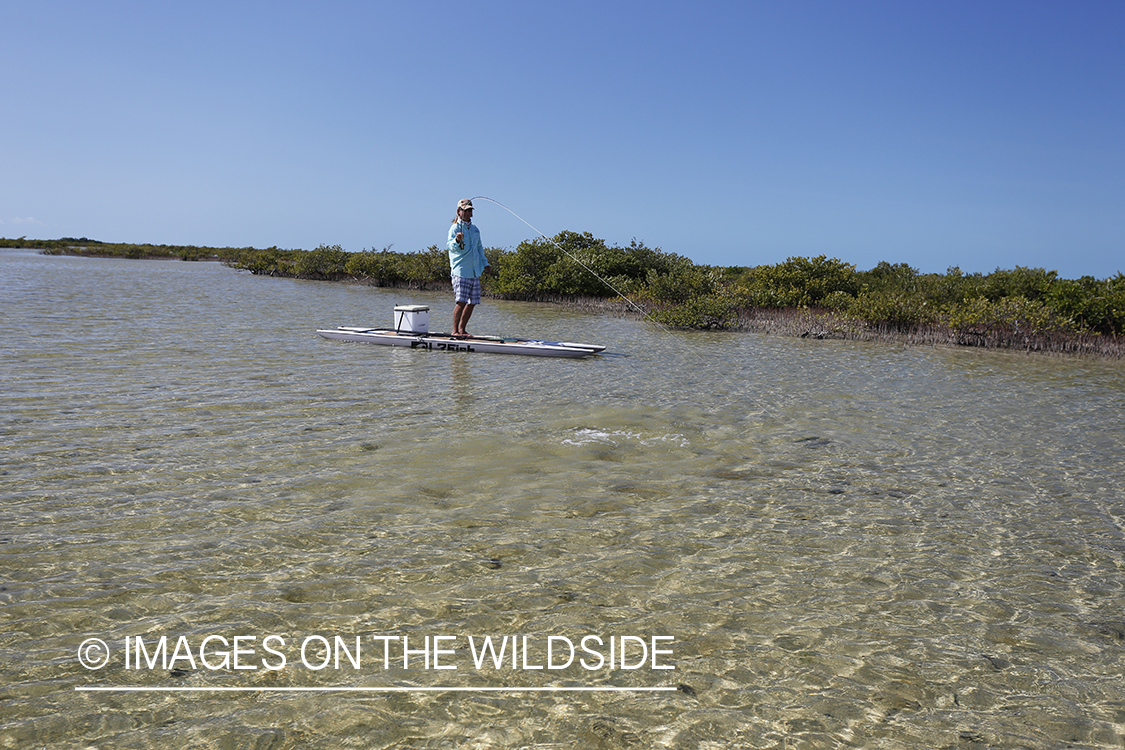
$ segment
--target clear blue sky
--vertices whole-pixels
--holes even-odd
[[[442,243],[458,198],[485,195],[500,201],[548,236],[568,228],[626,246],[633,238],[704,264],[754,265],[823,254],[868,268],[883,260],[942,273],[951,265],[982,272],[1021,265],[1105,278],[1125,269],[1125,1],[994,1],[566,2],[150,2],[11,0],[0,5],[0,164],[0,237],[84,236],[115,242],[306,248],[323,244],[408,251]],[[486,246],[513,247],[534,233],[495,205],[481,202],[476,213]]]

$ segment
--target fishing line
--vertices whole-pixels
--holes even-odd
[[[589,267],[578,258],[528,222],[507,206],[495,200],[485,196],[476,196],[472,200],[486,200],[504,209],[518,219],[546,241],[559,249],[622,298],[646,319],[650,321],[665,333],[672,334],[669,329],[650,315],[643,309]],[[684,348],[704,364],[704,369],[710,369],[710,364],[705,362],[699,353],[689,348]],[[768,414],[768,410],[756,399],[751,396],[749,400],[761,409],[763,414]],[[728,373],[726,377],[730,385],[734,385],[734,381]]]
[[[667,328],[610,283],[594,271],[577,257],[536,228],[511,209],[498,201],[485,196],[477,196],[471,200],[487,200],[509,212],[545,240],[560,250],[600,281],[616,294],[624,300],[641,315],[663,330],[667,332]]]

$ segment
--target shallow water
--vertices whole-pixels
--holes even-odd
[[[1120,748],[1125,745],[1125,427],[1125,369],[1112,363],[733,334],[665,333],[645,323],[536,305],[486,301],[471,321],[474,331],[606,343],[613,354],[578,361],[404,350],[320,340],[315,328],[390,323],[393,304],[430,303],[433,328],[448,327],[449,295],[255,277],[214,264],[56,258],[0,251],[1,373],[0,450],[0,747],[211,748],[461,747]],[[547,637],[560,649],[587,636],[628,640],[625,665],[547,669]],[[474,664],[472,649],[487,635],[529,644],[516,662]],[[81,643],[99,637],[111,652],[104,668],[86,669],[78,658]],[[324,666],[318,638],[337,638],[361,659]],[[236,637],[243,637],[239,669],[221,665],[224,644]],[[617,691],[476,691],[499,688],[623,688]],[[141,637],[146,651],[126,664],[125,640]],[[435,670],[425,638],[444,648]],[[368,688],[364,691],[297,691],[278,688]],[[145,688],[137,692],[92,692],[89,687]]]

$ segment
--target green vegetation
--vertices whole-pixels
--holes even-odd
[[[628,247],[609,246],[589,233],[562,232],[551,239],[526,240],[513,250],[492,249],[487,252],[497,274],[484,279],[485,294],[497,298],[552,302],[590,300],[612,306],[626,297],[653,319],[673,328],[786,330],[796,335],[845,338],[907,337],[910,341],[1077,352],[1120,352],[1125,325],[1125,273],[1106,279],[1060,279],[1055,271],[1024,267],[970,275],[953,266],[944,274],[924,274],[906,264],[882,262],[867,272],[833,257],[790,258],[780,264],[749,267],[697,266],[689,259],[632,241]],[[377,285],[440,289],[448,284],[449,265],[445,250],[434,246],[410,254],[376,249],[350,253],[335,245],[302,250],[111,244],[88,239],[32,240],[0,240],[0,247],[40,248],[43,252],[138,258],[214,259],[259,274],[323,280],[349,280]],[[776,323],[788,315],[787,325]]]
[[[79,255],[91,257],[111,257],[135,259],[174,259],[190,261],[201,260],[224,260],[235,257],[252,248],[211,248],[192,246],[160,245],[121,243],[107,243],[87,238],[63,238],[55,240],[32,240],[21,237],[16,239],[0,238],[0,247],[37,249],[48,255]]]

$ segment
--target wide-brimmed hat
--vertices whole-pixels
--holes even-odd
[[[473,205],[471,199],[461,199],[458,204],[458,210],[473,210]]]

